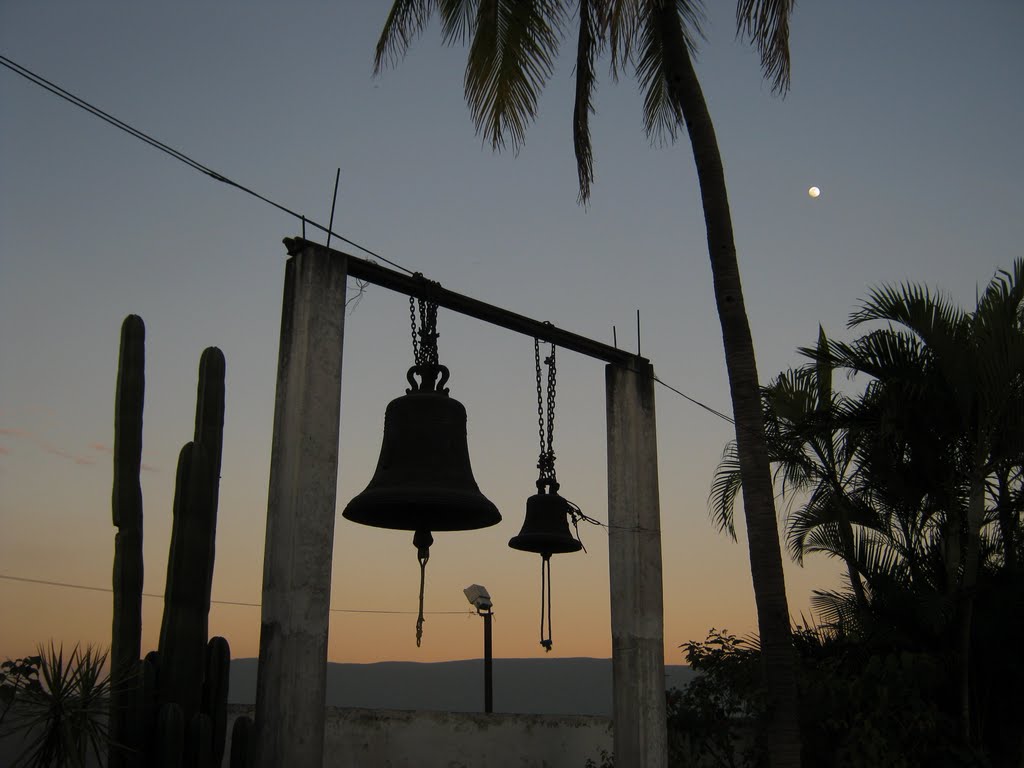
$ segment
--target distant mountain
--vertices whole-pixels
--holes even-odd
[[[483,660],[477,659],[437,663],[385,662],[370,664],[329,663],[327,673],[327,706],[387,709],[478,712],[483,710]],[[577,714],[610,716],[612,707],[612,672],[610,659],[568,658],[564,659],[495,659],[493,663],[493,698],[495,712],[531,714]],[[257,659],[232,660],[229,694],[230,703],[251,703],[255,701]],[[666,688],[683,688],[694,674],[687,665],[666,666]]]

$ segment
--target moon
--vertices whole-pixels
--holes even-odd
[[[821,190],[816,186],[811,186],[808,190],[808,195],[812,198],[817,198],[821,195]]]

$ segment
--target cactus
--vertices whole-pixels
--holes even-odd
[[[202,702],[202,712],[210,718],[212,727],[212,756],[214,765],[221,766],[225,749],[227,714],[227,700],[229,684],[230,649],[227,641],[221,637],[213,637],[207,647],[206,666]]]
[[[112,509],[113,523],[118,529],[115,538],[113,576],[113,618],[111,648],[111,684],[109,730],[111,745],[108,764],[112,768],[127,768],[135,763],[128,752],[118,749],[117,745],[137,743],[137,735],[132,732],[132,710],[139,673],[143,576],[142,525],[142,495],[140,477],[142,442],[142,420],[145,382],[144,371],[145,325],[140,317],[129,314],[122,323],[115,403]]]
[[[206,714],[198,713],[191,720],[185,738],[185,751],[183,764],[192,768],[213,768],[212,755],[212,741],[213,741],[211,720]]]
[[[223,437],[225,364],[223,355],[216,347],[204,350],[200,363],[194,439],[181,449],[176,476],[172,532],[159,649],[139,662],[141,633],[142,552],[141,435],[143,395],[144,326],[140,318],[130,315],[123,323],[116,398],[113,518],[118,530],[115,540],[112,670],[115,686],[111,702],[109,766],[119,768],[156,765],[162,768],[213,768],[223,762],[230,655],[228,641],[217,636],[206,643],[214,560],[217,506]]]
[[[200,710],[208,626],[208,617],[211,593],[224,411],[224,357],[217,348],[208,348],[203,354],[200,364],[194,440],[183,447],[179,457],[174,504],[174,517],[159,647],[162,668],[161,703],[174,702],[182,706],[185,718],[190,719]]]
[[[235,720],[232,731],[230,758],[229,768],[252,768],[255,763],[255,730],[253,720],[247,716],[240,716]]]
[[[169,703],[160,707],[156,730],[155,749],[153,753],[158,768],[182,768],[183,762],[185,725],[182,710],[177,704]]]
[[[144,754],[149,751],[147,747],[155,743],[159,706],[159,685],[158,681],[159,661],[159,654],[155,651],[151,651],[146,656],[141,666],[141,682],[136,713],[136,730],[137,738],[131,745],[137,754]],[[141,760],[136,763],[141,765]]]

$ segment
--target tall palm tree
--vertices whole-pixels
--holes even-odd
[[[631,69],[645,94],[643,117],[648,134],[674,140],[684,125],[688,134],[697,171],[735,423],[749,551],[769,705],[770,761],[775,768],[800,765],[800,751],[795,664],[768,454],[764,438],[755,355],[743,297],[723,166],[713,124],[692,61],[702,16],[699,0],[394,0],[376,48],[376,71],[400,58],[437,10],[445,44],[469,43],[464,81],[466,99],[478,131],[498,150],[510,142],[514,150],[523,144],[527,124],[536,116],[538,94],[551,76],[559,45],[576,19],[575,91],[573,127],[581,203],[588,200],[594,176],[589,124],[597,58],[609,51],[613,75]],[[737,0],[737,32],[748,38],[760,53],[763,73],[778,93],[789,89],[789,22],[794,0]]]

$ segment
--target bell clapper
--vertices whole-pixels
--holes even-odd
[[[421,647],[422,633],[422,628],[424,621],[424,600],[425,570],[429,557],[429,549],[433,542],[433,538],[430,531],[415,531],[413,542],[417,549],[417,556],[420,568],[419,611],[416,628],[416,641],[417,647]]]

